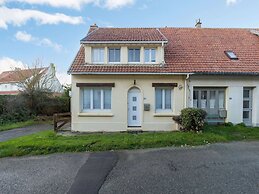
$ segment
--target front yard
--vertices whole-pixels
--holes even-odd
[[[56,135],[52,130],[37,133],[37,134],[30,135],[18,138],[5,142],[0,143],[0,157],[47,154],[59,152],[72,152],[97,151],[131,149],[151,148],[173,146],[193,146],[202,145],[219,142],[241,141],[245,140],[248,141],[259,140],[259,128],[250,128],[236,125],[238,126],[207,126],[203,133],[185,132],[162,132],[152,133],[150,132],[137,134],[121,133],[88,134],[84,134],[72,136],[66,136]]]

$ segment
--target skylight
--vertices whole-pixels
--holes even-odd
[[[225,54],[230,58],[228,59],[234,60],[238,60],[238,58],[236,54],[232,51],[225,51]]]

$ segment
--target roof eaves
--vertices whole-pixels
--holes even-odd
[[[143,44],[141,43],[150,44],[160,44],[164,42],[165,43],[169,42],[166,40],[167,41],[162,40],[158,41],[85,41],[81,40],[80,43],[83,44]]]

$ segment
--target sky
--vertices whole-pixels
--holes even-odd
[[[41,61],[41,66],[47,66],[51,63],[55,63],[57,70],[57,76],[63,84],[70,82],[70,78],[66,73],[73,60],[80,46],[80,40],[86,35],[90,25],[95,23],[101,27],[194,27],[196,20],[200,18],[202,22],[202,27],[213,28],[259,28],[259,0],[0,0],[0,72],[12,69],[16,67],[24,68],[31,65],[37,60]]]

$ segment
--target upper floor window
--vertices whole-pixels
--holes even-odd
[[[109,48],[109,63],[116,63],[120,62],[120,48]]]
[[[133,63],[139,63],[140,61],[140,49],[128,49],[128,62]]]
[[[172,104],[171,106],[172,98],[172,89],[170,88],[156,88],[155,91],[155,102],[156,112],[158,112],[171,111],[172,109]]]
[[[145,63],[155,63],[156,61],[156,49],[152,48],[146,48],[145,51]]]
[[[92,48],[92,62],[95,63],[104,63],[104,48]]]

